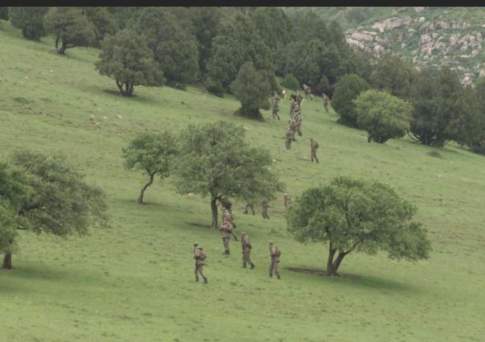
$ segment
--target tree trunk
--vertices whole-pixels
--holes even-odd
[[[64,42],[61,42],[61,47],[57,49],[58,54],[65,55],[66,45]]]
[[[333,246],[331,242],[329,245],[329,253],[327,261],[326,273],[328,276],[332,276],[334,272],[333,269],[334,269],[333,265],[333,261],[335,253],[336,253],[336,250]]]
[[[341,263],[346,255],[348,253],[340,252],[335,260],[333,264],[333,274],[331,275],[338,276],[338,273],[337,273]]]
[[[2,268],[4,269],[11,270],[13,268],[12,263],[12,254],[9,252],[5,253],[3,263],[3,264]]]
[[[218,210],[216,200],[217,202],[217,198],[216,196],[212,196],[211,199],[211,204],[210,202],[211,208],[212,219],[211,226],[212,228],[217,229],[218,223]]]
[[[154,178],[154,173],[150,174],[149,173],[149,178],[150,176],[148,183],[145,184],[141,190],[140,194],[137,201],[140,204],[144,204],[144,195],[145,191],[149,186],[153,184]]]
[[[126,97],[132,96],[133,92],[134,86],[133,82],[124,82],[119,84],[117,81],[117,83],[118,87],[122,96],[128,96]]]

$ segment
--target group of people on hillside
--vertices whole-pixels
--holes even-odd
[[[288,151],[291,147],[292,142],[296,142],[296,134],[302,137],[302,125],[303,121],[302,108],[303,97],[298,93],[290,95],[290,118],[288,122],[289,125],[285,137],[285,146]],[[271,100],[272,104],[272,118],[280,120],[279,111],[279,104],[281,97],[276,92]],[[310,138],[310,158],[311,162],[319,163],[319,160],[317,156],[317,150],[319,146],[318,142],[312,138]],[[310,87],[304,84],[303,86],[306,98],[314,99]],[[323,103],[324,109],[328,112],[329,99],[326,94],[322,93]],[[283,93],[282,98],[287,94]]]
[[[290,113],[289,126],[287,130],[285,143],[286,149],[291,149],[291,142],[296,142],[295,134],[302,136],[302,129],[303,117],[301,107],[304,98],[298,93],[290,95]],[[234,232],[235,224],[231,209],[232,205],[228,200],[220,201],[220,206],[223,211],[223,221],[219,229],[223,244],[224,250],[223,255],[230,256],[230,243],[232,236],[236,241],[238,240]],[[203,269],[206,264],[207,254],[205,250],[197,244],[193,245],[193,257],[195,261],[195,279],[197,283],[201,278],[206,285],[209,279],[203,274]],[[255,265],[251,259],[252,246],[247,233],[242,232],[240,237],[242,254],[242,267],[247,268],[254,269]],[[281,252],[277,246],[269,241],[269,254],[270,258],[269,275],[271,277],[275,276],[279,279],[281,279],[278,268],[280,261]],[[271,98],[272,108],[272,118],[280,120],[279,112],[280,108],[279,105],[281,98],[285,98],[286,93],[283,89],[281,96],[277,93]],[[310,161],[318,163],[317,150],[319,146],[318,142],[310,137]],[[269,206],[268,201],[263,201],[262,205],[263,213],[263,218],[270,219],[267,210]],[[306,98],[313,99],[310,86],[303,85]],[[329,98],[322,92],[323,105],[326,112],[328,112]],[[284,204],[285,208],[289,208],[290,199],[287,193],[284,194]],[[252,203],[246,204],[244,214],[250,210],[254,213],[254,207]]]
[[[230,255],[230,243],[231,237],[234,237],[237,242],[237,238],[232,230],[236,227],[231,210],[231,206],[230,202],[221,202],[221,207],[223,207],[223,221],[219,229],[222,238],[224,250],[223,255],[228,256]],[[195,279],[197,283],[201,278],[206,285],[209,281],[202,271],[206,263],[207,253],[196,243],[193,250],[193,257],[195,261]],[[251,259],[252,246],[249,240],[249,235],[243,231],[240,236],[242,253],[242,267],[245,268],[250,267],[250,269],[254,269],[255,265]],[[271,260],[269,270],[269,276],[271,277],[275,276],[279,279],[281,279],[278,268],[280,261],[281,252],[277,246],[273,242],[269,242],[269,252]]]

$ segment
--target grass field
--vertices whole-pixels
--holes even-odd
[[[213,97],[195,87],[183,92],[169,88],[135,88],[136,98],[126,99],[117,95],[114,81],[98,75],[93,64],[97,57],[97,49],[69,49],[66,57],[56,56],[49,38],[38,44],[24,40],[4,22],[0,22],[0,154],[2,159],[18,148],[67,154],[70,161],[84,172],[90,182],[102,186],[108,195],[113,227],[95,230],[87,237],[59,238],[22,232],[19,253],[14,256],[15,271],[0,272],[0,341],[367,341],[485,341],[485,211],[485,158],[453,146],[438,150],[418,145],[407,139],[391,141],[384,145],[367,144],[366,133],[337,125],[335,113],[324,114],[320,101],[303,102],[303,136],[289,152],[284,149],[285,120],[275,122],[268,119],[264,124],[232,116],[239,104],[233,99]],[[270,148],[278,171],[293,197],[310,186],[327,182],[339,174],[378,180],[391,185],[404,197],[418,205],[418,218],[429,230],[434,250],[429,261],[414,264],[390,261],[382,253],[376,256],[350,255],[341,268],[342,278],[331,279],[321,275],[326,255],[325,245],[300,245],[287,235],[281,199],[271,204],[270,221],[242,213],[242,203],[237,203],[234,210],[239,229],[249,232],[254,248],[255,271],[242,269],[238,242],[232,244],[232,256],[224,259],[219,234],[208,229],[210,216],[208,199],[177,195],[170,181],[159,182],[146,192],[147,205],[141,207],[134,202],[145,178],[122,168],[121,149],[137,132],[171,127],[175,132],[190,123],[209,122],[222,119],[245,125],[250,143]],[[192,245],[196,240],[208,251],[208,285],[196,284],[193,278]],[[281,281],[267,277],[267,242],[271,239],[282,248]],[[319,140],[320,165],[309,162],[309,137]],[[282,103],[282,117],[286,119],[290,105]],[[89,121],[92,115],[99,123],[97,128]]]

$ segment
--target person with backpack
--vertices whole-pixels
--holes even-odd
[[[243,268],[246,268],[249,264],[251,269],[254,269],[255,265],[254,264],[251,260],[250,255],[252,247],[251,243],[250,243],[248,234],[244,232],[241,235],[241,244],[242,250],[243,264]]]

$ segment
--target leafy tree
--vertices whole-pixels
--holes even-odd
[[[257,7],[251,15],[252,19],[255,24],[258,34],[263,40],[266,46],[267,46],[271,49],[273,56],[280,49],[287,45],[292,39],[292,26],[290,20],[283,9],[275,7]]]
[[[42,37],[46,34],[44,26],[44,17],[48,10],[48,7],[10,7],[8,13],[11,22],[13,26],[22,30],[22,34],[25,38],[38,41]]]
[[[146,8],[140,14],[136,21],[135,27],[139,34],[144,35],[147,40],[148,46],[153,52],[154,56],[165,76],[169,85],[182,88],[187,84],[197,80],[199,72],[199,61],[197,43],[195,38],[190,31],[182,26],[177,18],[169,11],[167,11],[163,8]]]
[[[485,92],[485,78],[481,77],[477,82],[474,88],[470,87],[464,89],[463,94],[458,101],[458,106],[461,111],[458,122],[454,122],[455,129],[457,132],[457,142],[470,148],[474,152],[482,154],[485,154],[485,100],[483,95]]]
[[[181,143],[180,156],[177,164],[176,181],[177,190],[181,193],[186,193],[190,192],[202,195],[204,197],[209,196],[212,216],[212,227],[216,229],[218,221],[217,201],[223,198],[244,198],[247,194],[248,189],[255,185],[251,182],[257,182],[260,188],[258,193],[264,193],[268,196],[272,195],[277,187],[275,183],[277,178],[270,169],[272,159],[268,151],[259,148],[251,148],[245,140],[245,132],[243,128],[227,122],[220,121],[215,123],[197,126],[193,125],[188,126],[182,133],[180,139]]]
[[[412,220],[416,210],[414,206],[402,199],[389,186],[376,182],[366,182],[345,177],[338,177],[328,185],[306,190],[295,202],[289,210],[288,217],[288,229],[299,242],[321,242],[328,243],[328,254],[326,270],[328,276],[338,275],[338,270],[345,256],[354,251],[370,254],[375,254],[380,250],[386,251],[391,259],[406,259],[412,261],[428,258],[431,247],[424,228]]]
[[[109,35],[113,35],[116,31],[116,27],[115,20],[113,16],[106,7],[84,7],[83,10],[87,18],[92,24],[94,28],[95,37],[94,42],[94,46],[99,47],[101,46],[101,43],[104,38]]]
[[[368,83],[363,79],[355,74],[350,74],[344,76],[337,82],[332,99],[332,105],[335,110],[340,116],[338,122],[353,127],[357,127],[357,116],[353,100],[357,98],[361,92],[368,90],[370,87]]]
[[[414,83],[416,72],[411,64],[404,61],[399,57],[388,54],[379,58],[370,77],[370,81],[372,86],[380,90],[385,90],[398,97],[406,99],[411,96],[411,89]]]
[[[108,36],[103,42],[99,60],[95,65],[100,74],[114,78],[122,96],[131,96],[136,85],[154,86],[163,84],[164,80],[163,74],[155,60],[152,52],[148,47],[143,37],[132,31],[128,30],[123,30],[112,36]]]
[[[107,207],[104,193],[99,187],[91,186],[85,183],[83,175],[70,166],[62,156],[47,156],[40,153],[21,151],[14,154],[12,164],[23,177],[21,185],[27,189],[26,195],[17,200],[12,200],[12,191],[6,193],[5,197],[9,196],[11,205],[15,208],[19,222],[18,227],[32,230],[37,233],[45,232],[61,236],[65,236],[74,233],[85,234],[89,226],[97,224],[106,224],[108,219],[106,213]],[[4,256],[3,268],[12,269],[12,254],[9,249]]]
[[[413,118],[410,131],[415,138],[423,144],[433,146],[441,147],[449,140],[456,138],[457,133],[453,124],[461,119],[457,116],[462,112],[459,107],[459,99],[463,93],[463,89],[456,73],[447,68],[442,68],[441,70],[425,69],[419,73],[414,84],[411,98],[414,106]]]
[[[271,93],[271,87],[263,75],[255,69],[252,62],[247,62],[241,66],[241,68],[236,79],[231,85],[232,92],[241,103],[241,107],[238,112],[239,114],[253,118],[262,119],[262,116],[259,109],[268,106],[268,98]]]
[[[209,59],[212,46],[212,42],[219,32],[221,27],[221,22],[223,14],[221,8],[215,7],[196,7],[191,9],[192,17],[192,23],[194,30],[193,32],[197,40],[199,56],[199,69],[203,75],[207,75],[207,64]]]
[[[399,138],[404,136],[410,128],[410,123],[413,109],[411,104],[392,95],[386,92],[374,90],[367,90],[359,95],[354,101],[358,127],[364,129],[368,132],[368,142],[374,141],[378,143],[383,143],[392,138]]]
[[[281,83],[281,85],[291,90],[296,91],[300,89],[300,84],[298,80],[291,74],[287,74],[284,79]]]
[[[96,37],[95,33],[95,29],[93,25],[83,13],[82,9],[73,7],[54,7],[49,10],[45,19],[47,30],[55,35],[55,46],[59,54],[64,55],[66,50],[66,49],[83,46],[88,46],[94,42]]]
[[[5,254],[12,254],[15,245],[14,245],[17,234],[17,222],[16,217],[15,210],[4,203],[0,203],[0,253]],[[6,264],[4,262],[4,268],[10,269],[8,259]]]
[[[271,86],[273,91],[277,90],[277,83],[274,76],[273,65],[271,57],[271,51],[258,34],[255,26],[249,17],[240,14],[235,16],[233,20],[222,27],[220,34],[215,37],[212,42],[211,56],[207,65],[208,73],[208,90],[214,89],[220,92],[220,89],[229,90],[231,83],[235,80],[242,65],[247,62],[252,62],[255,68],[264,74]]]
[[[178,153],[174,143],[175,140],[168,130],[161,133],[144,133],[140,134],[130,142],[128,146],[122,150],[126,168],[142,171],[149,179],[147,183],[142,188],[137,201],[140,205],[144,203],[144,194],[147,188],[153,184],[154,177],[158,174],[161,179],[168,177],[173,170],[174,156]]]
[[[9,18],[9,14],[8,16],[9,11],[8,7],[0,7],[0,20],[8,20]]]

